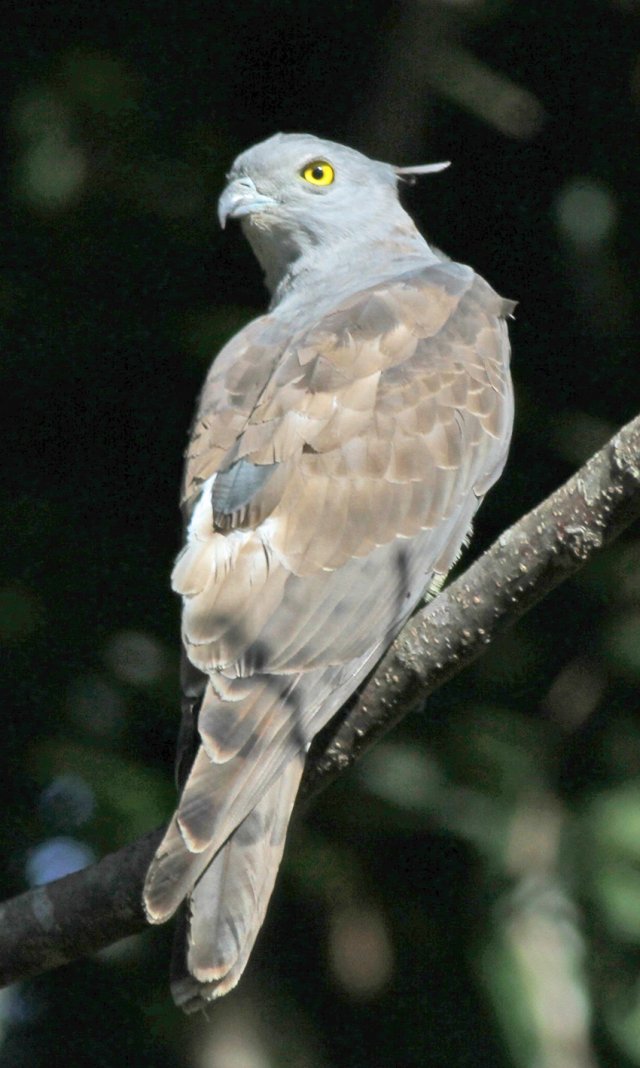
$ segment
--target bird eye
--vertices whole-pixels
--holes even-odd
[[[335,175],[333,167],[327,162],[323,160],[315,160],[304,167],[300,175],[309,183],[316,186],[327,186],[333,183]]]

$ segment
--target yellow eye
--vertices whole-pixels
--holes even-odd
[[[301,174],[304,179],[311,184],[317,186],[328,186],[334,181],[335,173],[333,167],[327,162],[323,160],[315,160],[309,164],[302,170]]]

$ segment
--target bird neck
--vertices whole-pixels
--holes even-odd
[[[315,301],[322,300],[326,290],[334,301],[337,292],[344,297],[350,290],[358,290],[418,265],[435,262],[441,258],[430,247],[427,242],[407,217],[407,223],[392,227],[381,237],[361,237],[353,232],[337,239],[328,246],[312,246],[302,250],[297,256],[278,262],[262,263],[267,286],[272,294],[271,308],[297,302],[302,298],[307,300],[312,293]]]
[[[257,213],[242,220],[243,231],[264,271],[266,285],[272,296],[271,309],[294,300],[320,296],[325,288],[342,296],[417,265],[435,262],[442,257],[434,253],[398,200],[394,188],[393,193],[381,202],[364,200],[354,205],[347,219],[320,229],[315,220],[299,218],[294,226],[280,224],[266,214]]]

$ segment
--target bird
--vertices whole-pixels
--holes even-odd
[[[401,167],[369,158],[353,148],[307,134],[278,133],[237,156],[219,200],[219,223],[237,219],[264,273],[271,300],[265,313],[240,330],[215,357],[200,396],[187,450],[182,495],[185,538],[172,574],[172,586],[182,599],[182,713],[177,752],[178,804],[146,875],[142,902],[150,923],[163,923],[179,909],[171,988],[176,1003],[189,1013],[230,991],[241,977],[262,924],[282,856],[286,833],[311,741],[367,677],[411,614],[444,580],[470,535],[474,514],[505,466],[514,417],[507,321],[515,308],[468,265],[453,262],[428,243],[400,202],[400,183],[447,167],[444,163]]]

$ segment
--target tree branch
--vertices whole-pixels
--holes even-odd
[[[434,691],[482,654],[487,646],[558,585],[575,573],[640,515],[640,415],[625,426],[566,483],[504,533],[472,566],[408,622],[339,726],[333,720],[313,745],[302,785],[303,796],[312,796],[358,759],[377,740]]]
[[[409,622],[380,664],[357,700],[316,739],[308,760],[301,796],[313,796],[362,755],[378,738],[442,684],[479,656],[490,642],[613,539],[640,514],[640,416],[628,424],[560,489],[503,534],[481,558]],[[25,893],[0,906],[0,986],[80,958],[147,926],[140,900],[144,876],[163,830],[157,829],[86,869]]]

